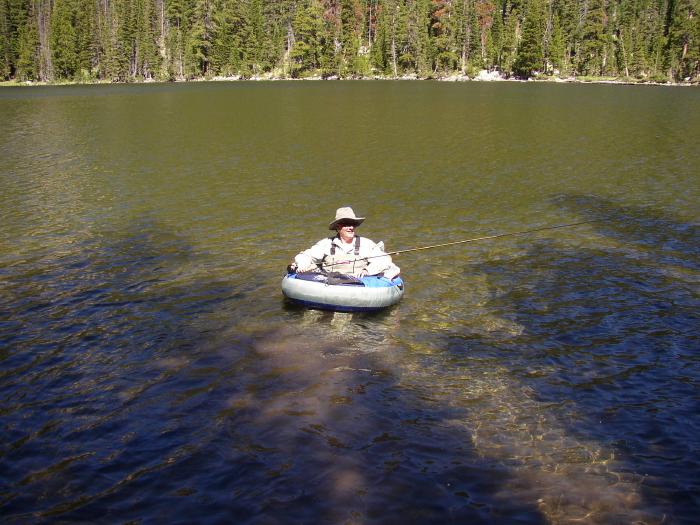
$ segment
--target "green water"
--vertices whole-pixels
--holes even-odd
[[[550,203],[552,196],[590,194],[634,205],[665,209],[692,216],[700,192],[697,171],[697,90],[642,87],[509,84],[505,85],[380,82],[343,83],[260,83],[11,89],[2,92],[3,171],[16,177],[4,177],[3,210],[7,216],[5,236],[22,243],[33,224],[40,230],[62,227],[78,238],[103,230],[123,230],[146,216],[174,232],[184,230],[193,243],[205,249],[214,236],[222,251],[238,260],[265,252],[257,264],[271,270],[287,258],[280,249],[291,252],[324,234],[324,226],[338,205],[351,204],[370,217],[365,234],[384,239],[394,248],[451,240],[521,226],[552,224],[570,218]],[[13,220],[12,211],[25,217],[29,223]]]
[[[351,81],[347,82],[251,82],[1,89],[0,96],[0,385],[4,442],[0,457],[3,514],[19,524],[33,517],[91,520],[109,514],[116,521],[159,519],[171,511],[182,520],[251,522],[283,520],[427,523],[465,522],[615,522],[630,520],[689,522],[697,515],[698,379],[697,340],[700,272],[700,90],[643,86]],[[308,312],[284,303],[279,283],[291,256],[326,235],[336,208],[348,205],[367,219],[358,232],[395,250],[580,221],[598,221],[581,226],[397,256],[407,290],[400,305],[376,316]]]

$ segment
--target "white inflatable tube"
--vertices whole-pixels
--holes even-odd
[[[309,280],[298,279],[295,274],[289,274],[282,279],[282,291],[287,298],[310,308],[349,312],[362,311],[372,311],[382,309],[397,303],[402,298],[404,291],[404,284],[401,278],[397,277],[391,281],[385,278],[372,276],[362,278],[364,285],[330,285],[324,282]]]

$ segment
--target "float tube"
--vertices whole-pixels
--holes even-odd
[[[328,275],[320,273],[301,274],[289,273],[282,279],[282,290],[284,295],[291,300],[312,309],[319,309],[343,312],[363,312],[379,310],[395,304],[402,298],[404,291],[404,283],[399,275],[391,280],[384,277],[372,276],[367,276],[360,279],[353,279],[351,283],[343,284],[330,284]]]

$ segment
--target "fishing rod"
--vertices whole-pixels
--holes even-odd
[[[385,257],[388,255],[397,255],[410,252],[426,250],[443,247],[474,242],[511,236],[522,235],[544,231],[566,228],[591,223],[600,222],[600,219],[590,220],[558,225],[518,231],[491,235],[450,242],[438,244],[399,250],[385,253],[381,255],[376,255],[356,258],[355,261],[360,260],[367,260],[375,258]],[[339,262],[337,263],[323,264],[327,267],[332,267],[343,263]]]

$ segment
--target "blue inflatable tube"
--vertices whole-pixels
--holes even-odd
[[[404,284],[400,276],[390,280],[384,277],[368,276],[360,279],[361,283],[345,284],[329,284],[325,276],[321,274],[314,275],[310,278],[306,275],[292,273],[285,276],[282,281],[282,290],[284,295],[291,300],[308,308],[347,312],[377,311],[397,303],[402,298],[404,291]]]

